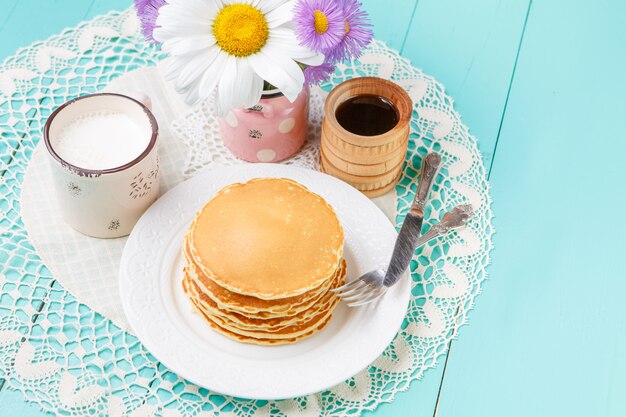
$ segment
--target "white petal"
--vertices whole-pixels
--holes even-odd
[[[216,99],[218,114],[224,115],[237,103],[241,103],[244,98],[236,95],[239,91],[236,85],[243,83],[244,81],[238,73],[237,59],[233,56],[229,56],[224,65],[223,73],[218,85],[218,89]]]
[[[221,10],[222,6],[221,2],[218,0],[195,0],[197,1],[205,6],[210,13],[211,16],[213,17]],[[182,1],[186,2],[189,0],[184,0]]]
[[[182,27],[169,25],[157,27],[154,29],[153,36],[157,41],[162,43],[166,40],[177,37],[187,37],[191,35],[204,34],[212,30],[207,22],[207,25],[199,26],[189,25]]]
[[[283,27],[271,30],[267,45],[278,49],[288,56],[295,60],[304,64],[314,66],[321,65],[324,60],[324,55],[313,51],[299,44],[293,31]]]
[[[224,70],[224,65],[229,55],[220,50],[212,65],[208,67],[204,73],[198,86],[198,93],[201,98],[209,97],[212,94],[221,78]]]
[[[250,107],[258,103],[261,97],[263,85],[263,81],[254,71],[246,59],[231,57],[227,59],[222,77],[219,84],[216,100],[218,114],[225,115],[230,109],[243,106]]]
[[[161,27],[156,27],[153,31],[153,37],[157,42],[161,42],[161,43],[173,37],[171,33]]]
[[[289,84],[289,80],[286,74],[282,71],[275,71],[270,59],[259,52],[259,53],[249,56],[248,60],[254,71],[263,79],[278,88],[285,87]]]
[[[233,4],[248,4],[252,5],[256,2],[253,0],[221,0],[222,2],[225,6]]]
[[[263,88],[263,80],[254,71],[252,67],[246,58],[241,58],[237,60],[237,83],[235,89],[235,96],[240,97],[240,101],[234,102],[235,106],[243,105],[245,107],[251,107],[258,103],[261,97]]]
[[[272,11],[285,4],[291,4],[292,8],[295,2],[291,0],[262,0],[264,1],[259,1],[258,5],[259,9],[263,14],[267,14]]]
[[[192,105],[196,104],[201,98],[199,94],[199,86],[201,78],[197,78],[193,83],[189,85],[187,89],[187,93],[185,97],[185,100],[187,104]]]
[[[206,34],[201,35],[194,35],[187,37],[179,37],[165,40],[162,45],[162,50],[170,55],[177,56],[184,55],[189,53],[198,54],[203,50],[206,49],[215,44],[215,39],[212,35]]]
[[[187,88],[192,82],[201,77],[204,73],[214,62],[220,50],[218,47],[214,46],[204,51],[200,52],[190,57],[184,67],[178,75],[175,85],[177,90],[181,90]]]
[[[252,107],[259,102],[263,93],[264,80],[254,72],[253,73],[253,81],[252,86],[250,90],[249,95],[246,100],[244,105],[248,107]],[[251,65],[250,68],[253,71]]]
[[[174,6],[175,10],[182,15],[190,16],[200,18],[205,18],[213,16],[218,12],[221,7],[218,1],[212,0],[167,0],[168,5]]]
[[[202,35],[211,32],[212,22],[222,6],[219,0],[169,0],[167,4],[161,7],[156,22],[157,27],[153,35],[157,41],[162,42],[167,39],[179,36],[186,36],[194,34]]]
[[[294,4],[291,2],[287,2],[272,10],[265,14],[269,29],[280,26],[293,20],[293,12]]]
[[[190,59],[189,57],[171,57],[168,61],[164,74],[166,80],[170,80],[178,76],[185,66],[186,66]]]
[[[172,21],[165,21],[164,24],[157,23],[157,28],[162,34],[168,38],[171,37],[184,37],[192,35],[196,35],[205,34],[211,31],[211,26],[208,20],[200,22],[187,21],[183,23]]]
[[[298,64],[287,56],[281,51],[267,44],[259,53],[249,56],[248,59],[256,73],[262,78],[280,89],[283,94],[292,102],[295,100],[302,89],[304,82],[304,75],[302,70]]]
[[[205,32],[210,29],[208,21],[210,17],[209,13],[202,17],[206,13],[197,12],[195,15],[181,7],[177,7],[167,4],[159,9],[159,14],[156,20],[156,25],[160,27],[161,31],[165,34],[171,36],[207,33]]]

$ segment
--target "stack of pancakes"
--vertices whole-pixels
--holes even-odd
[[[316,333],[328,323],[339,299],[329,290],[343,285],[346,269],[343,253],[344,235],[339,221],[333,209],[323,199],[295,181],[279,178],[261,178],[228,186],[216,194],[199,212],[184,240],[183,250],[185,261],[183,288],[195,307],[216,331],[241,342],[268,345],[291,343]]]

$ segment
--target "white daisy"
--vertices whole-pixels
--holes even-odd
[[[300,45],[293,30],[293,0],[168,0],[167,4],[160,8],[153,36],[161,44],[163,49],[171,58],[165,75],[170,79],[176,79],[175,86],[178,91],[186,94],[186,101],[191,104],[209,96],[216,90],[216,103],[218,112],[223,115],[231,108],[241,106],[250,107],[257,104],[262,94],[264,80],[278,88],[289,100],[294,101],[303,87],[305,77],[299,63],[313,66],[322,64],[324,56]]]

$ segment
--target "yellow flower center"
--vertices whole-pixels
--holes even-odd
[[[344,20],[344,28],[345,32],[344,36],[348,34],[349,33],[351,28],[350,29],[350,25],[348,21],[346,20]]]
[[[317,33],[317,34],[321,35],[327,32],[329,24],[327,17],[323,12],[319,10],[315,10],[314,13],[314,26]]]
[[[269,36],[269,30],[266,18],[257,8],[247,4],[232,4],[225,7],[217,14],[213,27],[213,32],[218,46],[223,50],[231,55],[239,57],[245,57],[260,51],[267,41]]]

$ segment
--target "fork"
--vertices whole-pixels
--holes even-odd
[[[350,308],[371,303],[384,294],[386,290],[397,282],[407,268],[414,253],[419,244],[419,238],[423,221],[426,200],[433,180],[441,162],[441,156],[433,151],[425,157],[422,166],[419,185],[413,203],[405,219],[397,238],[391,260],[386,272],[380,269],[370,271],[354,281],[332,291],[349,303]],[[431,235],[435,234],[436,230]]]
[[[396,282],[386,285],[384,283],[385,271],[382,269],[376,269],[365,274],[360,278],[331,291],[335,292],[347,302],[350,307],[367,304],[376,300],[381,294],[370,300],[364,297],[359,290],[364,288],[364,285],[359,285],[362,281],[375,288],[383,288],[385,291]],[[469,204],[463,204],[455,207],[451,210],[445,213],[441,221],[430,228],[428,232],[418,238],[416,246],[417,249],[428,242],[446,234],[450,231],[464,226],[469,218],[473,217],[473,207]]]

